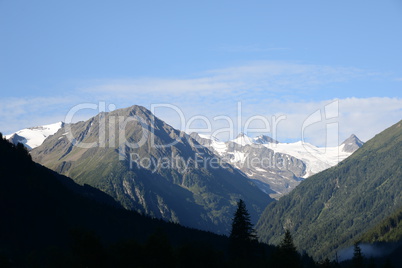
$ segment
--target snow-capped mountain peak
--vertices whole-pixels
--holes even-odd
[[[240,133],[235,139],[231,140],[231,142],[236,143],[242,146],[253,144],[254,144],[253,139],[245,134],[244,133]]]
[[[9,140],[15,144],[19,142],[23,144],[30,150],[37,147],[41,145],[47,137],[54,134],[62,127],[63,127],[64,123],[65,122],[60,122],[62,121],[52,124],[34,127],[23,129],[5,136],[5,138]]]
[[[342,149],[343,152],[353,152],[355,151],[363,145],[363,142],[355,135],[353,134],[340,145],[343,146]]]
[[[272,143],[276,144],[279,142],[270,137],[265,135],[260,135],[258,136],[253,139],[254,143],[259,144],[267,144]]]

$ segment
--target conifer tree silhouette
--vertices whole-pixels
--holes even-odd
[[[295,245],[294,244],[293,239],[289,230],[286,230],[285,233],[284,237],[279,246],[279,247],[277,255],[278,260],[277,261],[277,266],[286,268],[291,267],[301,267],[301,261],[300,256]]]
[[[230,251],[233,259],[245,259],[250,258],[253,253],[253,249],[257,242],[257,237],[254,229],[250,219],[250,216],[246,208],[245,202],[241,198],[237,204],[237,209],[234,215],[230,237]]]
[[[230,238],[236,240],[245,242],[249,241],[253,241],[257,239],[253,226],[250,219],[250,216],[246,208],[245,202],[241,199],[240,199],[237,205],[237,209],[234,215],[234,218],[232,224],[232,228],[230,236]]]
[[[364,257],[358,242],[357,241],[354,245],[354,251],[352,260],[353,266],[353,267],[358,268],[362,268],[363,266]]]

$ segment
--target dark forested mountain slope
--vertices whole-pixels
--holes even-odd
[[[33,159],[51,169],[68,176],[80,184],[86,183],[109,194],[126,208],[194,228],[228,234],[232,216],[237,200],[241,198],[249,205],[249,209],[253,222],[257,221],[263,210],[272,199],[258,188],[241,172],[227,164],[219,165],[219,157],[184,133],[173,128],[157,118],[144,107],[133,106],[128,108],[100,114],[84,122],[64,125],[55,135],[51,136],[40,146],[31,151]],[[84,148],[73,144],[68,138],[71,134],[78,143],[94,143],[94,147]]]
[[[210,250],[212,255],[217,250],[226,250],[228,242],[227,238],[210,233],[187,228],[160,220],[152,219],[132,211],[125,210],[115,201],[104,193],[87,185],[79,186],[69,179],[33,162],[22,144],[16,146],[3,139],[0,134],[0,266],[8,263],[17,267],[48,265],[51,257],[57,262],[57,267],[62,264],[66,267],[82,267],[75,264],[83,264],[87,267],[111,267],[110,260],[106,261],[102,255],[102,245],[111,245],[120,242],[116,252],[109,250],[108,254],[134,256],[150,254],[148,259],[156,258],[161,255],[169,256],[169,252],[134,252],[141,249],[135,243],[144,243],[150,248],[158,246],[170,251],[169,244],[165,244],[163,236],[154,236],[162,231],[171,245],[182,246],[190,243],[196,249],[198,244],[209,246],[200,248]],[[140,260],[133,257],[128,263],[133,267],[141,264]],[[86,265],[85,261],[92,259],[98,266]],[[188,258],[197,254],[191,251],[187,253]],[[132,248],[133,252],[124,252]],[[62,263],[69,260],[73,263]],[[150,260],[141,260],[145,262]]]
[[[258,223],[257,230],[262,240],[271,243],[277,243],[285,229],[289,229],[294,235],[295,242],[298,247],[305,250],[317,258],[327,257],[333,257],[336,251],[343,247],[349,246],[364,233],[402,206],[402,120],[396,124],[377,135],[366,143],[351,156],[336,166],[313,176],[303,182],[293,191],[288,195],[283,197],[277,202],[270,204],[265,210]]]

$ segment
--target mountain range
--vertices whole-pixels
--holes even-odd
[[[150,111],[139,105],[106,113],[102,113],[85,121],[72,124],[66,124],[30,153],[35,161],[57,172],[70,177],[79,184],[88,184],[103,191],[111,196],[126,208],[158,218],[195,228],[225,234],[229,232],[233,213],[238,200],[242,199],[248,204],[251,218],[256,223],[267,204],[274,200],[264,193],[247,177],[240,171],[229,164],[223,162],[209,150],[185,133],[175,129],[153,115]]]
[[[216,154],[226,161],[242,171],[250,178],[254,180],[259,187],[273,198],[278,198],[288,193],[296,187],[301,181],[310,176],[335,165],[345,159],[362,146],[363,142],[358,139],[355,135],[352,135],[338,146],[321,148],[301,141],[293,143],[281,143],[266,135],[262,135],[252,138],[243,133],[239,134],[235,139],[225,142],[221,142],[217,138],[201,134],[193,133],[190,135],[201,144],[212,150]]]
[[[234,167],[240,170],[247,176],[264,192],[277,199],[288,193],[304,179],[310,176],[335,165],[349,156],[359,148],[364,144],[353,134],[337,147],[331,147],[321,148],[305,142],[285,143],[281,143],[266,135],[262,135],[252,138],[243,133],[239,134],[233,141],[221,142],[216,138],[209,135],[197,133],[192,133],[189,135],[198,142],[209,149],[215,154]],[[5,136],[10,141],[15,144],[19,142],[23,144],[30,150],[40,146],[46,138],[54,134],[65,125],[62,121],[54,124],[27,128]]]

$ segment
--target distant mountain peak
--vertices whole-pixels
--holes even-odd
[[[149,118],[150,118],[154,115],[148,109],[142,106],[136,105],[134,105],[126,108],[122,108],[114,110],[109,113],[100,113],[100,114],[96,116],[102,115],[109,116],[106,114],[113,115],[117,115],[127,117],[133,116],[137,116],[144,119]]]
[[[238,136],[235,138],[239,138],[247,136],[245,133],[241,132],[237,135]]]
[[[16,145],[17,144],[19,143],[26,144],[27,141],[26,138],[25,138],[21,136],[16,133],[15,133],[11,135],[7,140],[12,143]],[[24,145],[30,149],[32,149],[26,145]]]
[[[54,134],[61,128],[64,126],[64,122],[61,121],[53,124],[45,125],[23,129],[11,134],[5,136],[9,141],[15,144],[19,142],[21,143],[30,150],[37,147],[42,144],[47,137]]]
[[[239,133],[235,139],[231,140],[231,142],[233,142],[243,146],[246,145],[254,144],[253,143],[253,142],[252,138],[251,138],[244,133],[242,132],[240,133]]]
[[[136,113],[138,113],[139,112],[147,114],[152,115],[151,111],[150,111],[146,108],[143,106],[138,105],[135,105],[131,106],[125,109]]]
[[[341,145],[341,146],[343,145],[342,151],[345,152],[350,152],[350,153],[354,152],[358,149],[363,145],[363,142],[354,134],[351,135],[351,136],[344,141]]]
[[[254,142],[258,144],[266,144],[271,143],[278,144],[279,142],[270,137],[266,135],[260,135],[254,138]]]

